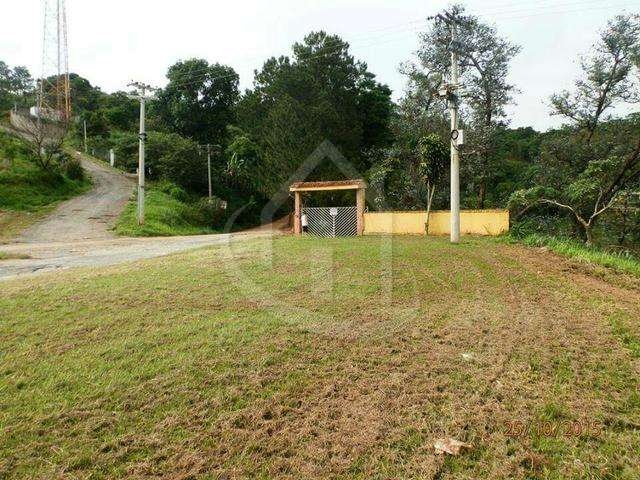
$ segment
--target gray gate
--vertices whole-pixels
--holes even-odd
[[[357,235],[357,211],[354,205],[349,207],[306,207],[302,209],[302,214],[307,216],[308,233],[322,237],[332,237],[353,236]]]

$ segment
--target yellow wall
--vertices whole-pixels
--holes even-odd
[[[426,211],[406,211],[404,212],[368,212],[364,214],[364,234],[425,234]],[[462,234],[489,235],[497,235],[509,231],[509,210],[462,210],[460,221]],[[448,235],[450,231],[450,211],[432,211],[430,215],[429,228],[429,235]]]

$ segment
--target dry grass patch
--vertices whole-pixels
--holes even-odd
[[[96,271],[69,272],[6,284],[0,300],[0,339],[3,345],[0,390],[0,477],[143,478],[159,476],[173,478],[634,478],[640,470],[640,397],[637,384],[640,292],[633,280],[613,281],[596,277],[551,254],[474,238],[452,247],[443,239],[368,237],[332,240],[283,238],[247,242]],[[434,454],[433,440],[449,436],[471,444],[473,449],[453,458]],[[595,428],[576,435],[545,435],[534,427],[589,424]],[[530,429],[514,437],[510,427],[520,421]]]

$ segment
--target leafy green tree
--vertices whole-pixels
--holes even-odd
[[[369,152],[373,166],[368,172],[368,180],[373,192],[375,208],[380,209],[399,209],[406,210],[427,209],[427,224],[436,188],[445,172],[449,153],[447,146],[434,134],[430,134],[411,144],[397,144],[390,148],[376,149]]]
[[[435,191],[437,185],[440,181],[446,169],[447,161],[449,158],[449,150],[436,134],[430,134],[419,141],[418,148],[418,173],[426,187],[426,191],[427,199],[426,203],[427,207],[427,230],[428,232],[429,217]]]
[[[286,94],[280,96],[268,113],[262,124],[263,128],[260,138],[263,153],[259,167],[257,171],[259,179],[259,189],[265,195],[270,196],[277,192],[285,182],[304,160],[323,139],[318,126],[299,102]]]
[[[302,42],[294,44],[292,57],[269,58],[255,75],[254,88],[244,94],[237,108],[240,126],[256,141],[261,151],[260,176],[263,193],[270,196],[279,188],[323,140],[330,140],[357,169],[364,171],[370,167],[362,152],[371,148],[390,145],[392,138],[389,126],[392,110],[391,93],[388,87],[377,82],[364,63],[356,60],[349,52],[349,45],[339,37],[321,31],[309,33]],[[328,163],[320,166],[314,174],[318,178],[340,178],[343,174]]]
[[[551,97],[553,114],[562,116],[584,132],[587,142],[591,142],[601,120],[610,118],[605,115],[619,103],[635,103],[640,101],[639,92],[637,88],[637,78],[634,78],[633,69],[637,71],[640,54],[640,15],[619,15],[609,22],[602,32],[591,56],[581,59],[582,77],[575,82],[574,92],[565,90]]]
[[[100,88],[91,84],[89,80],[75,73],[70,73],[69,77],[71,97],[72,111],[75,114],[80,114],[86,111],[94,111],[98,109],[101,97],[104,95]],[[52,84],[55,79],[55,77],[50,78]]]
[[[606,112],[614,105],[635,100],[638,94],[637,87],[632,83],[633,67],[631,59],[636,58],[640,49],[640,17],[636,15],[616,16],[602,32],[592,56],[582,61],[583,78],[577,81],[574,93],[564,92],[551,98],[556,113],[568,119],[572,123],[544,144],[540,162],[540,171],[536,187],[515,192],[511,204],[524,206],[525,211],[541,203],[568,213],[581,229],[587,244],[593,244],[593,227],[601,216],[610,210],[629,189],[636,185],[640,177],[640,115],[633,115],[625,120],[602,122]]]
[[[162,125],[171,131],[190,138],[201,143],[222,144],[227,126],[234,122],[234,105],[239,95],[238,88],[239,77],[231,67],[218,64],[210,64],[204,59],[192,59],[175,63],[169,69],[167,75],[170,83],[158,94],[158,100],[152,105],[152,111],[157,114]]]
[[[11,69],[4,61],[0,61],[0,110],[4,111],[11,109]]]
[[[430,111],[444,111],[442,100],[437,100],[437,91],[451,73],[451,48],[457,48],[460,60],[459,68],[461,89],[458,93],[460,108],[468,113],[465,123],[468,133],[469,147],[465,164],[469,169],[476,188],[478,208],[484,208],[487,193],[491,186],[495,169],[494,138],[496,129],[506,122],[505,106],[511,102],[514,86],[507,82],[509,64],[520,48],[500,36],[495,28],[483,22],[477,17],[466,14],[462,5],[455,5],[446,9],[421,36],[421,44],[417,53],[418,63],[405,65],[402,69],[410,78],[409,98]],[[456,40],[452,43],[452,22],[456,23]],[[444,17],[450,18],[448,22],[438,20]]]
[[[226,150],[227,162],[225,172],[229,183],[239,186],[257,189],[257,169],[260,158],[259,147],[246,133],[239,129],[234,127],[230,127],[232,138]]]
[[[17,66],[12,69],[4,62],[0,60],[0,110],[8,110],[16,103],[23,107],[28,105],[29,98],[33,93],[34,82],[27,68],[23,66]]]
[[[110,129],[124,130],[129,131],[137,129],[139,118],[139,106],[136,100],[128,97],[126,93],[118,91],[112,94],[104,95],[100,101],[100,108],[103,112],[104,117]]]

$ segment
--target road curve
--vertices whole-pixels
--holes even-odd
[[[1,251],[14,257],[23,255],[30,257],[23,259],[8,259],[0,261],[0,281],[7,280],[78,267],[101,267],[160,256],[206,246],[224,245],[250,239],[282,234],[282,230],[267,228],[235,233],[187,236],[134,238],[122,237],[113,239],[47,243],[13,244],[1,246]]]
[[[114,238],[113,228],[117,219],[133,192],[134,182],[124,174],[101,163],[87,158],[76,152],[76,156],[81,162],[83,167],[93,181],[93,188],[88,192],[63,202],[49,215],[43,220],[24,231],[14,241],[19,242],[34,243],[51,242],[64,242],[107,239]]]

